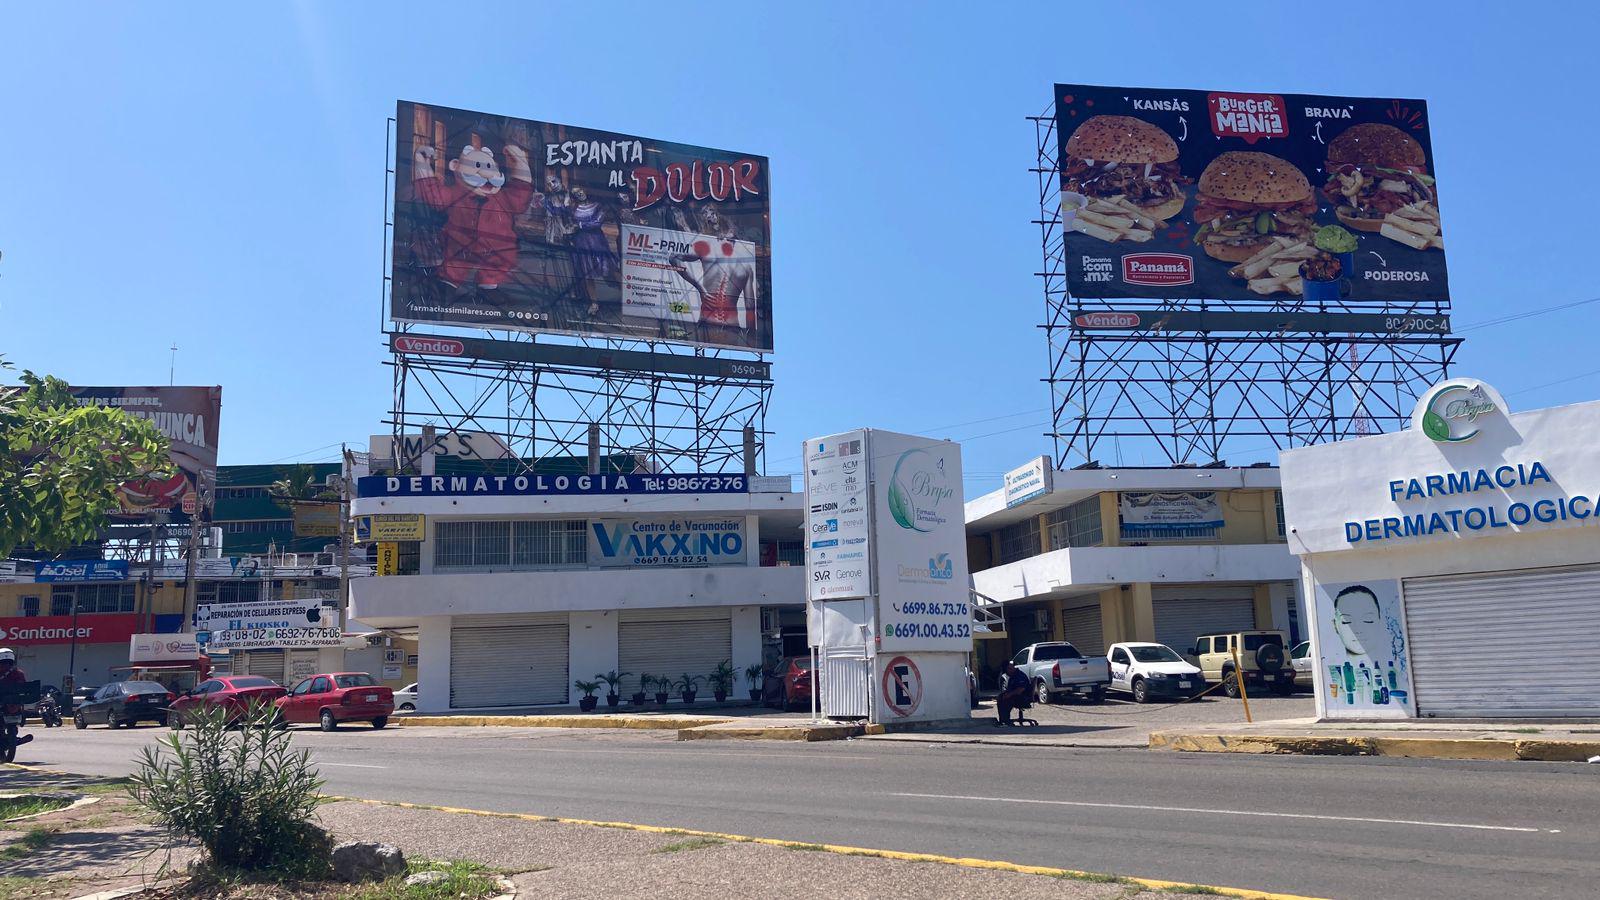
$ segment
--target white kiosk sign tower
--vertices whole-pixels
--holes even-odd
[[[866,718],[872,722],[910,722],[967,716],[970,705],[964,666],[972,647],[972,622],[964,527],[960,447],[952,442],[871,429],[862,429],[805,441],[808,631],[820,680],[820,712],[830,718]]]

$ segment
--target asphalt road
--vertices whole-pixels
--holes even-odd
[[[807,745],[749,742],[676,742],[671,732],[606,732],[541,729],[392,728],[387,730],[296,731],[296,741],[311,749],[331,792],[368,798],[723,831],[758,836],[965,856],[1338,898],[1420,898],[1593,897],[1599,881],[1600,765],[1185,754],[857,741]],[[69,728],[35,733],[18,761],[89,774],[119,775],[131,772],[136,748],[166,731],[156,728],[75,731]]]

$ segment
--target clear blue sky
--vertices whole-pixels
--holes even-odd
[[[390,395],[379,317],[385,122],[400,97],[766,154],[771,157],[777,345],[769,472],[797,471],[801,439],[862,424],[965,439],[969,496],[999,486],[999,473],[1048,448],[1041,287],[1030,115],[1047,109],[1053,81],[1425,98],[1429,102],[1458,326],[1595,295],[1598,122],[1593,110],[1592,11],[1580,4],[1009,4],[407,4],[109,4],[75,7],[69,21],[51,4],[6,4],[0,24],[0,350],[16,364],[87,384],[166,384],[171,343],[177,342],[177,383],[223,385],[222,463],[332,458],[328,445],[376,434]],[[1594,399],[1600,384],[1593,339],[1600,304],[1470,332],[1456,369],[1493,381],[1519,409]]]

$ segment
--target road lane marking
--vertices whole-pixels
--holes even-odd
[[[340,763],[317,760],[316,764],[322,766],[351,767],[355,768],[376,769],[387,769],[388,766],[358,764]]]
[[[1104,881],[1104,873],[1021,864],[1007,861],[806,842],[646,824],[545,816],[528,813],[513,813],[331,795],[322,795],[325,800],[365,803],[369,805],[428,810],[485,817],[615,828],[667,835],[714,838],[732,842],[761,844],[796,849],[912,862],[937,863],[977,869]],[[1126,881],[1157,890],[1176,889],[1189,893],[1201,892],[1254,900],[1320,900],[1311,897],[1241,888],[1118,875]]]
[[[1009,803],[1055,805],[1075,807],[1246,816],[1380,824],[1388,824],[1525,833],[1559,833],[1559,830],[1526,827],[1432,821],[1340,816],[1248,810],[1235,810],[1212,808],[1195,808],[1097,802],[914,793],[892,792],[883,795],[912,798],[983,801]]]
[[[810,754],[762,752],[673,750],[674,755],[695,755],[715,757],[749,757],[832,760],[872,760],[878,757],[858,755],[837,755],[817,756]],[[639,754],[656,755],[664,751],[658,748],[633,750],[625,749],[604,749],[529,747],[519,748],[519,752],[570,753],[588,755],[598,753],[621,754]]]

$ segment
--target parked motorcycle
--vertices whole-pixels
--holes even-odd
[[[36,711],[42,725],[47,728],[62,727],[63,723],[60,706],[55,693],[51,692],[44,695],[37,706]]]

